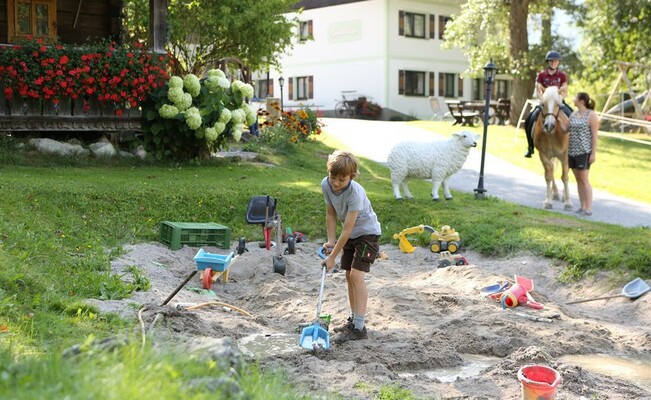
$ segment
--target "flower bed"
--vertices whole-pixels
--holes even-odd
[[[25,105],[16,113],[17,106],[37,102],[41,113],[53,106],[56,109],[63,105],[70,108],[76,104],[84,113],[88,112],[94,101],[106,110],[106,114],[121,116],[128,110],[139,108],[151,91],[164,85],[169,77],[167,71],[169,60],[167,56],[153,54],[138,44],[131,46],[119,46],[113,42],[104,42],[74,47],[68,47],[62,44],[47,46],[40,40],[32,40],[0,48],[0,87],[6,101],[6,106],[12,114],[27,114]]]

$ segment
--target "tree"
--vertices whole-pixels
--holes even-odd
[[[447,48],[459,47],[469,58],[469,74],[474,75],[482,74],[482,68],[492,58],[502,73],[506,73],[514,77],[511,101],[511,115],[519,115],[520,111],[533,91],[535,74],[542,66],[545,52],[554,46],[561,50],[562,40],[552,35],[550,22],[554,6],[568,7],[572,4],[571,0],[561,0],[542,2],[531,0],[468,0],[461,8],[461,13],[452,20],[446,27],[445,35]],[[542,45],[530,47],[527,26],[530,12],[535,12],[544,16],[542,24],[543,32]],[[563,49],[565,54],[570,54],[569,49]],[[510,123],[518,123],[512,118]]]
[[[594,84],[601,81],[600,90],[610,90],[620,71],[614,62],[619,61],[651,65],[651,25],[648,21],[651,17],[651,1],[645,0],[586,0],[580,10],[578,24],[583,30],[583,44],[580,49],[580,54],[586,67],[581,76],[589,83]],[[632,84],[641,88],[648,88],[651,83],[650,71],[648,70],[635,76],[631,75]]]
[[[266,69],[270,66],[277,66],[280,55],[292,47],[293,30],[297,20],[286,18],[284,14],[292,12],[295,1],[289,0],[170,0],[168,19],[169,31],[168,50],[177,61],[175,73],[180,75],[191,73],[201,76],[206,70],[220,65],[220,60],[234,60],[246,70]],[[142,10],[148,10],[149,0],[125,0],[125,26],[129,40],[146,40],[149,14]]]

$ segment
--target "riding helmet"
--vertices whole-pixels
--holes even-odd
[[[552,50],[548,52],[547,52],[545,60],[546,62],[552,60],[562,60],[562,56],[561,55],[558,51]]]

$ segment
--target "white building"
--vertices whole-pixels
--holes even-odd
[[[343,94],[350,98],[364,96],[383,107],[411,116],[428,119],[432,114],[428,97],[435,96],[445,99],[471,100],[484,98],[482,80],[461,79],[468,66],[467,57],[458,49],[442,49],[445,25],[452,15],[460,12],[460,0],[305,0],[298,3],[304,8],[299,17],[295,48],[281,60],[282,71],[270,71],[268,82],[266,74],[258,75],[254,82],[257,97],[263,98],[268,94],[280,98],[281,90],[278,77],[284,77],[283,102],[285,109],[305,105],[323,110],[333,110]],[[503,82],[502,97],[507,97],[508,83]],[[500,85],[498,80],[497,90],[499,95]],[[267,81],[270,87],[267,93]]]

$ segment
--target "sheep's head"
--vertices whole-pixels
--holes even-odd
[[[452,134],[452,136],[460,141],[466,147],[476,147],[477,145],[477,140],[479,139],[479,135],[469,131],[460,131],[462,132],[457,132]]]

